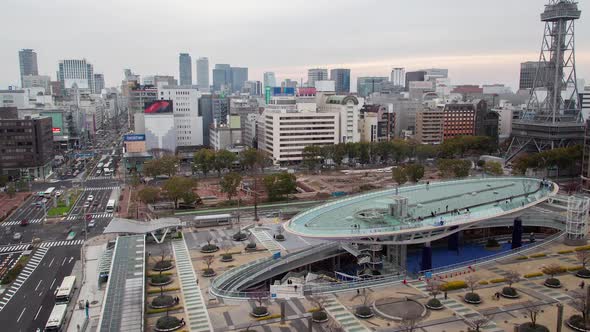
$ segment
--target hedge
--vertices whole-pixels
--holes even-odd
[[[578,271],[583,269],[584,267],[580,265],[578,266],[572,266],[567,268],[567,271]]]
[[[578,251],[583,251],[590,250],[590,245],[586,245],[586,246],[577,247],[573,250]]]
[[[163,288],[164,293],[165,292],[172,291],[177,291],[181,289],[178,287],[171,287],[169,288]],[[148,290],[147,294],[153,294],[160,293],[160,289],[159,288],[157,289]]]
[[[262,321],[272,319],[280,318],[281,316],[281,314],[271,314],[273,315],[268,315],[263,317],[255,318],[255,320],[260,321]]]
[[[536,258],[545,257],[548,255],[545,253],[538,253],[536,254],[530,255],[531,258]]]
[[[450,291],[465,288],[467,288],[467,286],[466,282],[461,280],[456,280],[458,281],[451,281],[446,283],[442,285],[441,289],[444,291]]]
[[[520,256],[515,259],[519,260],[525,260],[529,258],[528,256]]]
[[[160,273],[163,275],[170,276],[175,274],[172,272],[164,272]],[[159,273],[151,273],[147,275],[147,276],[151,278],[152,277],[159,275],[161,274]]]
[[[487,285],[490,283],[487,281],[483,280],[479,282],[479,285]]]
[[[181,305],[172,307],[167,308],[153,309],[148,309],[146,312],[146,314],[151,314],[162,313],[167,311],[171,311],[183,309],[183,306],[179,306]]]
[[[506,278],[498,278],[490,280],[490,283],[501,283],[506,282]]]
[[[562,266],[559,266],[559,269],[556,274],[564,273],[567,272],[567,268]]]
[[[524,278],[530,278],[542,276],[544,274],[541,272],[536,272],[532,273],[526,274],[525,273]]]
[[[563,250],[556,252],[559,254],[567,254],[572,253],[575,251],[573,250]]]

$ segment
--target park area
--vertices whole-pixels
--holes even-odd
[[[80,194],[80,190],[70,190],[66,193],[57,198],[57,204],[49,208],[47,212],[47,217],[59,217],[66,216],[74,205]],[[67,197],[69,194],[69,198]]]

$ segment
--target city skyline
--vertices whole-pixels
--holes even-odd
[[[436,2],[418,5],[408,3],[403,5],[372,1],[360,4],[352,1],[343,1],[336,6],[326,1],[313,2],[318,9],[327,8],[342,15],[330,15],[323,24],[343,24],[344,33],[328,38],[322,26],[306,25],[305,22],[316,20],[322,11],[305,11],[299,6],[311,3],[307,1],[297,1],[292,4],[261,3],[253,9],[235,0],[212,4],[199,4],[199,10],[211,14],[221,6],[229,6],[227,18],[231,23],[228,28],[215,23],[209,17],[199,22],[189,20],[190,12],[195,6],[172,0],[169,12],[163,13],[178,19],[179,27],[162,27],[150,34],[142,34],[144,27],[125,21],[114,21],[102,30],[93,24],[78,26],[79,35],[89,34],[85,39],[72,43],[62,37],[50,38],[34,33],[36,25],[26,26],[21,39],[11,38],[6,28],[0,34],[7,41],[0,53],[0,87],[19,84],[18,50],[31,47],[38,55],[39,75],[54,75],[58,60],[65,58],[86,58],[94,64],[97,71],[104,73],[107,87],[118,86],[123,76],[123,68],[130,68],[143,76],[157,74],[178,76],[178,53],[187,52],[195,59],[208,56],[211,68],[217,63],[230,63],[249,68],[250,79],[262,81],[263,71],[276,72],[277,83],[287,78],[305,82],[309,68],[351,68],[351,87],[359,76],[388,76],[393,67],[404,67],[408,71],[431,67],[449,68],[453,84],[471,83],[476,84],[503,83],[517,89],[520,63],[537,60],[542,26],[538,16],[546,2],[529,0],[510,3],[511,11],[504,11],[506,1],[475,5],[471,2],[460,0],[461,13]],[[121,11],[136,2],[127,1],[123,4],[108,2],[94,12],[86,10],[89,5],[67,1],[63,1],[45,8],[51,12],[55,11],[67,18],[73,18],[74,11],[82,13],[74,20],[84,20],[87,12],[110,19],[118,7]],[[590,25],[583,17],[577,25],[577,60],[579,78],[590,80],[590,46],[584,37],[590,30]],[[42,25],[49,16],[41,16],[32,10],[36,1],[10,2],[11,15],[2,21],[8,25],[31,15]],[[246,24],[251,36],[264,36],[265,44],[277,46],[252,48],[249,43],[235,43],[233,32]],[[284,43],[284,35],[295,31],[300,35],[311,32],[316,36],[302,53],[299,44]],[[178,28],[207,31],[189,42],[183,38],[170,38],[172,30]],[[146,6],[136,9],[136,16],[132,15],[131,22],[157,14],[155,9]],[[386,19],[391,12],[388,8],[407,12],[394,20]],[[70,22],[53,22],[54,29],[66,28]],[[134,38],[112,38],[111,33],[119,35],[121,31]],[[280,23],[280,29],[268,29],[272,22]],[[276,49],[284,53],[293,55],[277,57]],[[363,8],[377,8],[381,10],[360,11]],[[502,18],[502,26],[497,26],[498,18]],[[262,24],[253,23],[262,19],[267,20]],[[274,13],[277,5],[283,10]],[[442,24],[441,16],[447,18]]]

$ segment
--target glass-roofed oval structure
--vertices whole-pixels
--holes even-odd
[[[300,236],[336,240],[352,240],[366,238],[380,238],[392,243],[419,243],[438,239],[471,226],[476,223],[516,213],[540,203],[557,194],[559,188],[555,183],[541,179],[521,177],[494,177],[426,183],[366,193],[330,202],[306,211],[297,215],[283,225],[287,231]]]

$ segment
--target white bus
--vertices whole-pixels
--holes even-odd
[[[107,213],[111,213],[115,211],[116,207],[119,197],[120,193],[119,189],[113,189],[111,193],[106,207],[106,211]]]
[[[65,330],[63,324],[64,326],[65,315],[66,317],[67,304],[56,304],[53,309],[48,320],[44,329],[45,332],[56,332]]]
[[[68,303],[74,291],[76,277],[74,276],[68,276],[63,278],[63,280],[60,286],[57,291],[57,293],[55,299],[56,303]]]
[[[55,190],[55,187],[51,187],[45,190],[43,195],[44,197],[49,199],[50,198],[51,198]]]
[[[96,167],[99,169],[102,169],[103,167],[103,163],[101,162],[99,163],[98,163]]]
[[[109,200],[106,206],[106,211],[107,213],[111,213],[114,212],[115,208],[116,201],[114,200]]]

